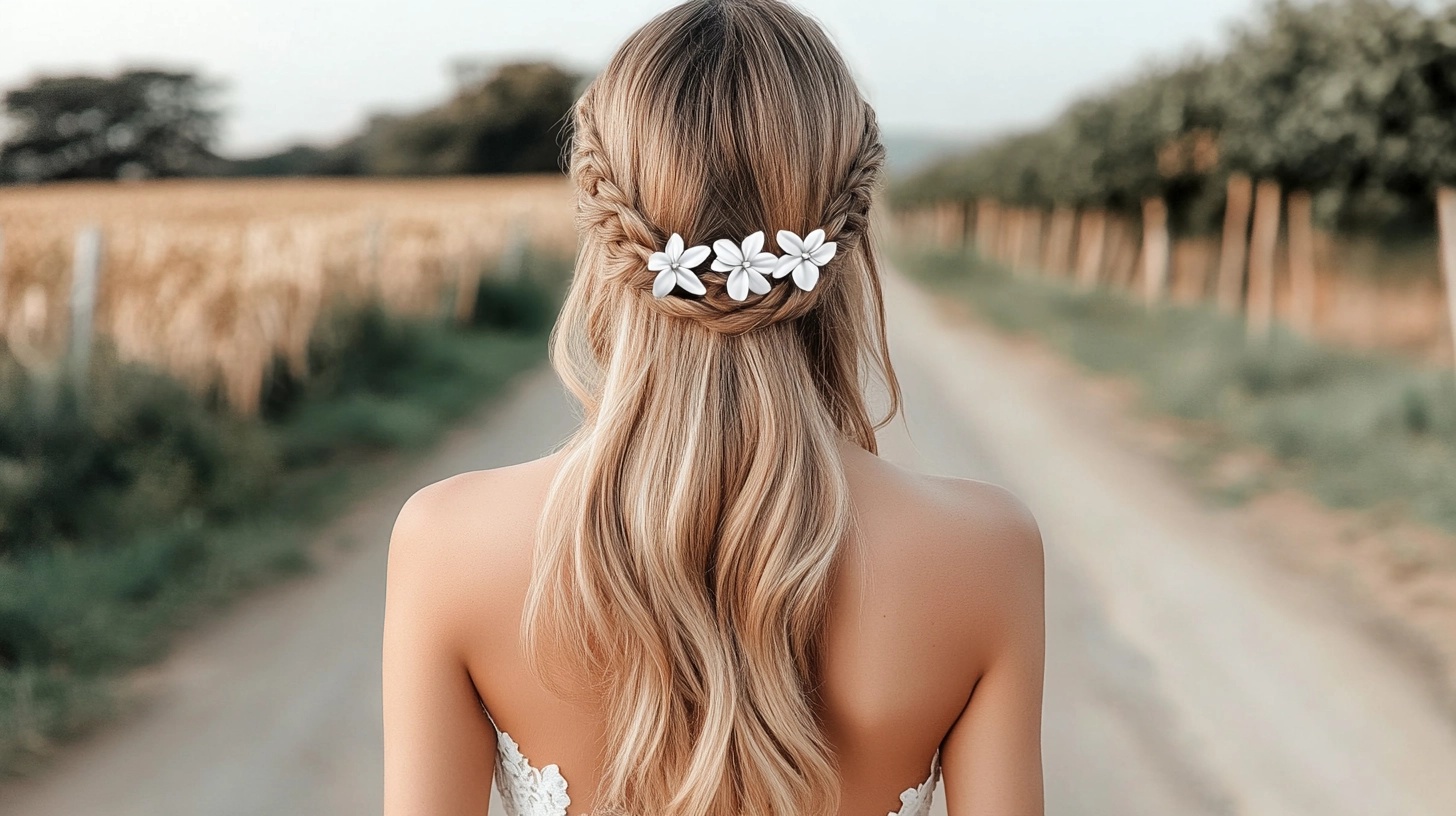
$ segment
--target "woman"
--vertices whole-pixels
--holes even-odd
[[[485,814],[493,777],[511,814],[530,816],[923,815],[942,775],[950,816],[1041,814],[1040,718],[1043,654],[1041,543],[1034,521],[1014,496],[987,483],[911,474],[877,458],[874,432],[898,411],[898,389],[888,361],[877,261],[868,231],[871,199],[885,158],[874,117],[826,34],[805,15],[775,0],[694,0],[662,14],[628,40],[575,106],[572,166],[583,249],[553,340],[553,365],[583,406],[584,424],[560,451],[535,462],[457,476],[419,491],[399,513],[390,548],[384,650],[386,816]],[[888,416],[873,422],[861,387],[873,378],[891,395]]]

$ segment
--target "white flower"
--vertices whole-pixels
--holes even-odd
[[[826,235],[823,229],[816,229],[803,239],[795,233],[787,230],[779,230],[776,235],[779,246],[787,253],[778,260],[773,270],[773,278],[781,278],[792,273],[795,284],[805,291],[813,290],[819,278],[819,269],[833,258],[837,249],[836,242],[825,242]]]
[[[685,249],[682,237],[674,232],[668,241],[665,251],[652,253],[648,262],[648,269],[659,273],[654,281],[653,295],[660,298],[670,293],[676,285],[691,293],[701,295],[707,290],[691,269],[701,264],[709,256],[709,247],[701,245]]]
[[[777,260],[773,254],[761,251],[764,243],[764,232],[758,231],[747,237],[740,246],[726,239],[718,239],[713,246],[716,256],[712,264],[712,270],[730,273],[726,285],[729,296],[738,301],[745,300],[749,291],[762,295],[770,291],[771,286],[764,273],[772,271]]]

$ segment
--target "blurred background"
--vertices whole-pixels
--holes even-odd
[[[891,172],[878,223],[893,353],[906,393],[906,415],[883,432],[884,455],[916,468],[1005,483],[1025,499],[1041,522],[1048,555],[1047,789],[1049,814],[1456,814],[1456,5],[1405,0],[1127,0],[803,1],[839,42],[882,121]],[[624,37],[670,3],[318,2],[15,0],[0,21],[0,814],[356,814],[380,810],[378,649],[385,545],[394,513],[413,490],[440,477],[543,455],[573,427],[572,409],[544,364],[546,338],[570,273],[576,238],[561,160],[568,108]]]

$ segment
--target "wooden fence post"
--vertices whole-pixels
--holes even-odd
[[[999,208],[995,201],[988,198],[978,200],[976,223],[976,249],[982,257],[994,260],[996,256],[996,249],[995,245],[999,234]]]
[[[1291,293],[1291,325],[1301,333],[1309,337],[1314,331],[1318,279],[1315,264],[1315,258],[1312,198],[1309,192],[1302,190],[1289,192],[1287,205],[1288,209],[1288,238]]]
[[[1188,246],[1183,260],[1179,268],[1189,269],[1186,289],[1189,301],[1196,302],[1208,300],[1216,261],[1216,244],[1212,239],[1200,238],[1193,240]]]
[[[74,251],[70,303],[70,330],[66,366],[77,394],[83,394],[88,381],[95,309],[103,246],[101,228],[93,225],[82,228],[76,235]]]
[[[1113,288],[1128,289],[1136,276],[1139,251],[1136,237],[1132,233],[1132,227],[1129,219],[1121,214],[1109,216],[1109,235],[1107,255],[1107,281]]]
[[[1274,299],[1275,256],[1280,227],[1280,208],[1282,197],[1280,185],[1274,180],[1262,180],[1257,187],[1249,261],[1249,287],[1247,332],[1249,337],[1257,339],[1267,338],[1272,326]]]
[[[5,298],[7,286],[6,282],[4,262],[5,254],[4,230],[0,227],[0,334],[3,334],[7,322],[6,313],[6,303]]]
[[[960,234],[956,248],[963,252],[972,241],[974,232],[974,223],[975,213],[971,201],[963,198],[960,202]]]
[[[1043,213],[1039,208],[1027,207],[1022,210],[1023,230],[1023,236],[1018,248],[1018,257],[1019,265],[1031,272],[1041,272],[1043,225]]]
[[[1101,275],[1106,242],[1107,216],[1105,210],[1099,209],[1083,210],[1082,223],[1079,230],[1079,255],[1076,275],[1078,284],[1084,289],[1089,289],[1097,284]]]
[[[1220,308],[1227,313],[1237,312],[1243,299],[1244,274],[1252,193],[1252,180],[1246,175],[1237,172],[1229,177],[1227,191],[1227,201],[1217,283],[1217,301]]]
[[[957,250],[961,248],[964,232],[963,219],[961,207],[954,201],[946,200],[940,205],[941,217],[941,248]]]
[[[1022,246],[1024,242],[1026,225],[1025,211],[1021,206],[1011,207],[1008,214],[1007,231],[1004,237],[1004,250],[1005,262],[1015,274],[1019,275],[1024,272],[1022,260]]]
[[[1453,343],[1453,352],[1456,352],[1456,188],[1443,186],[1438,189],[1437,195],[1441,258],[1446,287],[1447,306],[1450,317],[1450,327]]]
[[[1166,203],[1161,196],[1152,196],[1143,201],[1143,246],[1144,292],[1145,303],[1152,305],[1164,297],[1167,284],[1170,250]]]
[[[1059,276],[1067,276],[1071,270],[1076,212],[1073,208],[1058,204],[1054,209],[1050,223],[1046,251],[1043,264],[1047,272]]]
[[[1024,212],[1020,207],[1010,208],[1007,214],[1010,218],[1003,240],[1002,261],[1010,267],[1014,273],[1019,275],[1022,271],[1021,264],[1021,247],[1024,237]]]

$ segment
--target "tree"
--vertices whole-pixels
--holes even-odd
[[[376,116],[358,144],[365,173],[418,175],[546,172],[560,171],[564,130],[581,78],[550,63],[514,63],[472,73],[456,72],[467,79],[447,104],[412,116]]]
[[[0,146],[0,179],[32,182],[87,178],[116,178],[123,175],[176,176],[213,170],[219,113],[211,101],[219,86],[192,73],[155,70],[130,70],[110,78],[81,75],[37,78],[28,86],[6,92],[3,103],[11,134]]]
[[[1377,228],[1402,220],[1429,221],[1429,179],[1413,160],[1427,140],[1418,134],[1419,121],[1428,116],[1449,118],[1449,108],[1433,110],[1431,92],[1424,79],[1430,65],[1451,49],[1430,41],[1431,23],[1418,7],[1390,0],[1324,0],[1310,4],[1274,0],[1258,24],[1240,29],[1222,70],[1220,91],[1227,101],[1229,120],[1225,133],[1226,158],[1232,167],[1278,181],[1288,188],[1314,190],[1317,216],[1328,225]]]
[[[537,62],[494,66],[459,60],[451,66],[458,87],[449,102],[414,114],[375,113],[357,135],[331,147],[296,145],[276,154],[231,162],[229,172],[244,175],[444,175],[541,172],[560,171],[565,126],[583,78],[549,63]]]

